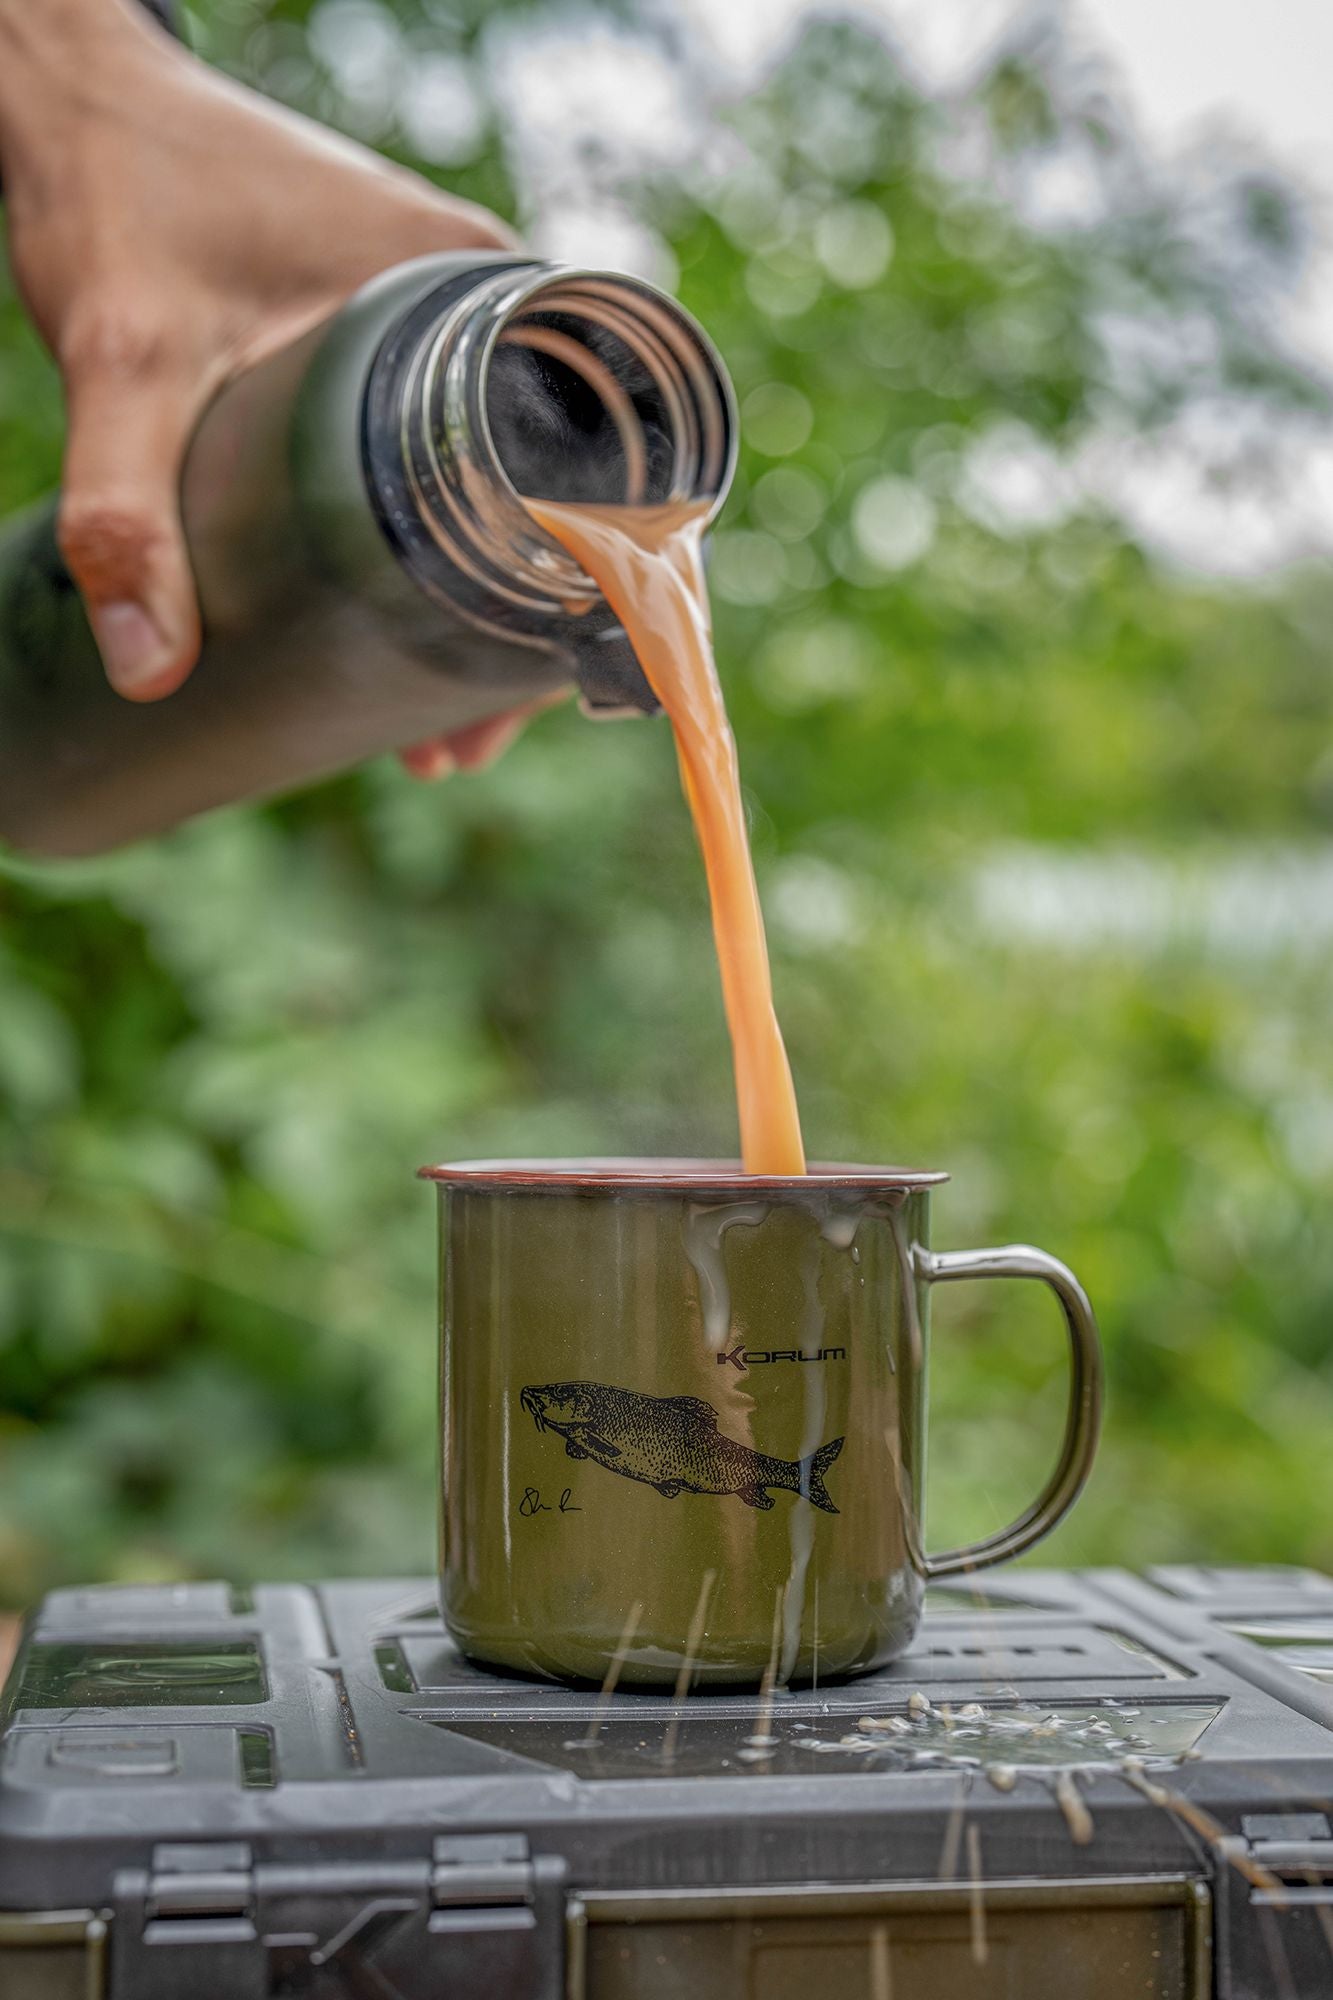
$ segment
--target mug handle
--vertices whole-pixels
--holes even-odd
[[[913,1260],[917,1276],[928,1285],[982,1278],[1030,1278],[1042,1281],[1055,1293],[1064,1315],[1070,1342],[1070,1394],[1063,1442],[1056,1467],[1037,1499],[1011,1524],[976,1543],[923,1559],[923,1572],[928,1580],[973,1571],[1014,1558],[1043,1538],[1069,1511],[1091,1472],[1100,1432],[1103,1394],[1102,1353],[1093,1308],[1079,1281],[1066,1265],[1038,1248],[1022,1245],[971,1251],[934,1253],[916,1244]]]

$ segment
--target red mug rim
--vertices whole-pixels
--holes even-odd
[[[770,1192],[799,1192],[815,1190],[910,1190],[939,1185],[949,1179],[947,1172],[849,1164],[813,1163],[805,1176],[748,1175],[738,1161],[679,1158],[487,1159],[427,1165],[418,1169],[418,1177],[448,1186],[478,1189],[576,1189],[601,1191],[715,1189]]]

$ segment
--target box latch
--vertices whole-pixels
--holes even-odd
[[[1295,1810],[1242,1815],[1239,1834],[1221,1841],[1215,1888],[1217,1992],[1290,1994],[1293,2000],[1329,1994],[1333,1968],[1327,1927],[1333,1902],[1333,1828],[1323,1812]]]
[[[436,2000],[444,1993],[503,1995],[512,2000],[561,2000],[564,1988],[564,1861],[531,1853],[525,1836],[498,1834],[439,1837],[429,1858],[311,1864],[255,1862],[245,1842],[159,1844],[148,1871],[123,1871],[115,1880],[109,2000],[180,2000],[191,1994],[250,2000],[306,1992],[325,2000],[373,1993],[377,2000]]]
[[[526,1836],[514,1834],[443,1836],[434,1841],[430,1933],[446,1944],[451,1975],[461,1980],[459,1992],[492,1992],[519,2000],[562,2000],[564,1984],[565,1861],[555,1856],[531,1856]]]
[[[242,1842],[165,1843],[154,1848],[150,1870],[120,1871],[113,1882],[110,1995],[133,1995],[135,2000],[177,2000],[188,1991],[225,1993],[229,2000],[263,2000],[270,1988],[263,1982],[264,1957],[256,1924],[256,1890],[250,1847]]]
[[[1274,1878],[1273,1884],[1251,1879],[1250,1900],[1255,1907],[1327,1907],[1333,1904],[1333,1829],[1323,1812],[1249,1814],[1242,1818],[1242,1835],[1249,1859],[1264,1874]]]

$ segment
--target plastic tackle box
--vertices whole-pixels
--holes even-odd
[[[816,1983],[848,2000],[1329,2000],[1333,1979],[1333,1580],[1302,1570],[1177,1568],[1149,1573],[1013,1570],[980,1588],[932,1589],[918,1644],[892,1668],[851,1682],[754,1694],[584,1691],[489,1674],[462,1661],[442,1631],[431,1585],[407,1580],[230,1590],[222,1584],[57,1591],[32,1618],[7,1688],[0,1754],[0,1995],[3,2000],[212,2000],[442,2000],[807,2000]]]

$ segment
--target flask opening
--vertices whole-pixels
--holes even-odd
[[[487,374],[486,409],[496,456],[520,496],[563,501],[639,505],[665,498],[670,486],[673,456],[671,413],[661,383],[642,358],[616,330],[574,313],[549,310],[522,314],[500,332]]]
[[[562,547],[534,522],[520,496],[639,505],[703,498],[720,506],[734,465],[736,427],[730,381],[702,331],[674,300],[629,276],[520,265],[494,269],[447,310],[417,350],[406,397],[409,474],[418,511],[438,546],[500,599],[546,619],[601,604],[597,588]]]
[[[670,298],[631,276],[557,271],[543,273],[517,296],[496,299],[498,313],[485,354],[484,418],[494,459],[516,492],[533,498],[637,505],[692,499],[722,500],[733,469],[736,425],[729,384],[721,362],[694,321]]]
[[[587,698],[596,707],[657,706],[622,631],[594,582],[529,513],[523,498],[634,505],[703,501],[720,508],[734,469],[737,427],[733,394],[724,366],[699,325],[672,299],[637,277],[496,259],[423,295],[379,353],[368,391],[367,470],[386,532],[418,582],[479,622],[526,642],[566,650]]]

